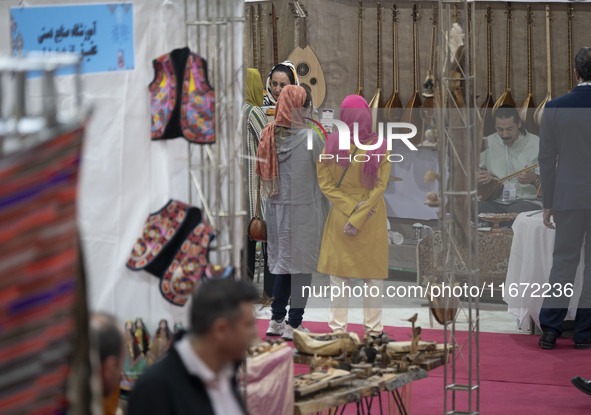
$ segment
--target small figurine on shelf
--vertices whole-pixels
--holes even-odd
[[[168,326],[168,323],[166,319],[161,319],[158,328],[153,337],[146,359],[147,365],[151,365],[157,361],[166,354],[172,342],[172,333]]]
[[[139,345],[136,341],[134,331],[134,322],[131,320],[126,320],[124,328],[125,354],[125,358],[123,372],[121,380],[121,389],[125,391],[130,391],[138,377],[140,376],[144,369],[145,364],[144,357]]]
[[[138,344],[142,353],[146,355],[149,349],[150,341],[150,337],[148,332],[142,319],[138,317],[135,321],[133,331],[136,343]]]

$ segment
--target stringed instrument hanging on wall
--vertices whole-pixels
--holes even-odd
[[[567,7],[568,43],[568,52],[567,56],[568,62],[568,92],[572,91],[573,85],[573,58],[574,60],[572,46],[573,42],[572,35],[572,21],[574,18],[574,9],[572,4],[569,4]]]
[[[258,56],[257,26],[258,15],[255,14],[254,7],[255,6],[251,5],[248,10],[249,10],[250,25],[252,48],[252,62],[251,67],[256,69],[260,71],[260,65],[259,61]]]
[[[263,27],[263,18],[264,14],[261,2],[257,6],[258,14],[259,18],[258,19],[259,46],[259,51],[260,66],[259,71],[262,77],[265,72],[267,74],[265,64],[266,66],[265,55],[265,47]]]
[[[414,91],[411,98],[405,107],[402,117],[402,122],[412,123],[416,126],[420,126],[420,115],[419,110],[421,105],[421,101],[419,89],[418,70],[417,71],[418,61],[418,51],[417,24],[419,16],[417,4],[414,4],[412,13],[413,25],[413,81]],[[415,144],[419,144],[422,139],[418,134],[410,140]]]
[[[423,86],[423,100],[420,113],[421,119],[420,138],[422,146],[427,146],[435,148],[436,142],[434,108],[436,103],[435,98],[435,79],[434,75],[435,71],[435,50],[437,38],[438,5],[433,5],[432,26],[430,61],[429,68]]]
[[[395,3],[392,7],[392,33],[393,61],[392,65],[393,71],[393,90],[392,94],[385,104],[385,120],[389,122],[398,122],[402,114],[402,104],[399,96],[398,61],[398,44],[397,23],[398,17]]]
[[[532,38],[532,15],[531,8],[528,4],[526,17],[527,25],[527,49],[528,71],[528,88],[526,97],[520,108],[519,114],[521,119],[525,124],[526,130],[536,135],[539,135],[539,129],[534,120],[534,112],[536,107],[534,101],[533,96],[532,61],[532,44],[531,46]]]
[[[546,103],[552,99],[552,95],[551,88],[552,90],[551,79],[551,48],[550,27],[551,15],[550,6],[548,2],[546,5],[546,47],[547,81],[547,94],[545,98],[542,102],[537,108],[534,114],[534,120],[537,126],[540,127],[543,113]]]
[[[493,97],[492,84],[492,11],[490,6],[487,6],[486,16],[487,26],[487,95],[481,107],[481,116],[483,124],[483,136],[486,137],[496,132],[495,127],[494,118],[492,114],[492,110],[495,104],[495,101]]]
[[[506,69],[505,80],[505,90],[501,96],[496,102],[493,108],[493,113],[499,106],[507,105],[515,107],[515,103],[512,97],[511,90],[511,20],[512,14],[510,1],[507,5],[506,15],[507,17],[506,49],[506,64],[505,71]]]
[[[272,20],[272,24],[273,46],[273,66],[275,66],[279,63],[278,52],[277,26],[278,16],[277,18],[275,6],[272,2],[272,12],[271,16]]]
[[[296,0],[289,4],[296,18],[296,26],[298,26],[299,42],[289,56],[288,59],[294,64],[301,86],[309,86],[311,91],[313,104],[316,107],[320,107],[324,103],[326,92],[326,86],[324,74],[318,58],[314,51],[307,42],[307,33],[306,26],[308,14],[307,10]]]
[[[382,9],[379,1],[377,4],[377,86],[376,91],[373,96],[369,103],[369,107],[372,109],[373,117],[373,130],[377,132],[377,125],[379,116],[378,109],[383,107],[381,86],[382,70],[381,62],[382,58],[382,42],[381,25]]]
[[[359,0],[358,5],[358,54],[357,77],[357,88],[354,94],[362,96],[362,58],[363,54],[362,19],[362,13],[363,11],[362,6],[362,2],[363,1]]]

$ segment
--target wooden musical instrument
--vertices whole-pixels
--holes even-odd
[[[318,58],[311,47],[307,44],[306,22],[308,13],[304,7],[296,0],[294,0],[291,6],[296,18],[296,25],[299,26],[299,42],[291,53],[288,58],[294,64],[301,86],[308,85],[311,91],[313,104],[316,107],[320,107],[324,101],[326,92],[326,86],[324,74]]]
[[[568,57],[567,55],[568,63],[568,92],[572,91],[573,85],[573,63],[572,40],[572,21],[574,18],[574,12],[573,5],[569,4],[567,7],[567,15],[568,21],[567,19],[568,35]]]
[[[534,120],[537,126],[540,127],[542,119],[543,111],[546,103],[552,99],[551,86],[551,52],[550,29],[550,25],[551,15],[550,6],[548,2],[546,5],[546,39],[547,81],[547,94],[544,100],[537,108],[534,114]]]
[[[274,66],[278,64],[279,63],[278,52],[277,28],[277,21],[278,19],[276,14],[276,10],[274,5],[272,2],[272,20],[273,42],[273,64]]]
[[[537,162],[536,164],[532,165],[501,178],[497,178],[493,177],[488,183],[484,184],[478,184],[477,189],[480,200],[484,201],[497,199],[501,195],[502,189],[502,183],[515,177],[522,173],[533,170],[539,166]]]
[[[494,107],[495,101],[493,97],[492,84],[492,51],[491,47],[492,43],[492,14],[491,7],[487,6],[486,18],[487,22],[487,95],[481,107],[481,114],[483,125],[483,135],[486,137],[496,132],[495,127],[494,118],[492,114],[492,108]]]
[[[435,51],[437,36],[438,6],[433,4],[432,29],[430,60],[429,68],[423,85],[424,89],[422,94],[424,99],[423,100],[420,113],[421,119],[420,140],[422,140],[422,144],[428,144],[435,146],[434,137],[432,134],[428,138],[425,133],[429,130],[433,131],[434,129],[433,121],[435,102],[435,80],[434,75]]]
[[[533,119],[535,109],[535,105],[533,97],[532,78],[532,56],[531,43],[532,15],[531,8],[528,4],[526,17],[527,23],[527,47],[528,69],[528,92],[526,97],[520,108],[519,115],[525,125],[526,130],[536,135],[539,135],[539,130]]]
[[[254,8],[252,4],[249,9],[250,11],[250,25],[252,45],[253,57],[252,67],[258,69],[261,74],[257,51],[258,47],[257,36],[256,24],[257,26],[258,15],[255,15]]]
[[[265,48],[263,28],[263,18],[264,16],[261,3],[257,4],[259,20],[258,18],[259,45],[260,65],[260,73],[263,74],[265,70],[266,63],[265,58]]]
[[[414,91],[412,96],[405,107],[401,121],[413,124],[416,126],[420,126],[420,118],[419,109],[421,105],[421,101],[419,89],[418,72],[417,68],[418,52],[417,23],[419,16],[417,5],[414,3],[412,12],[413,24],[413,75]],[[417,134],[411,141],[415,144],[419,144],[423,138]]]
[[[359,0],[358,5],[358,56],[357,79],[357,88],[354,94],[362,96],[362,50],[363,52],[362,45],[362,13],[363,11],[362,6],[362,2],[363,1]]]
[[[506,81],[505,90],[501,96],[496,102],[493,108],[493,112],[499,107],[505,105],[509,105],[515,107],[515,104],[511,92],[511,77],[510,75],[511,63],[511,4],[512,3],[508,2],[506,11],[507,21],[506,46]]]
[[[381,26],[381,22],[382,10],[380,2],[378,0],[377,5],[377,87],[376,91],[373,96],[368,105],[372,109],[373,117],[373,126],[374,131],[377,131],[377,124],[379,115],[377,112],[378,109],[383,107],[382,95],[381,90],[381,80],[382,76],[381,69],[381,61],[382,59],[381,54],[382,41]]]
[[[398,73],[398,51],[397,28],[397,9],[395,3],[392,7],[392,17],[393,27],[392,25],[393,40],[393,90],[392,94],[385,104],[385,119],[390,122],[396,122],[400,120],[402,109],[402,104],[399,96]]]

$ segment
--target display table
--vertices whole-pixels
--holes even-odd
[[[352,403],[357,405],[358,413],[386,413],[387,404],[383,404],[379,394],[383,391],[387,391],[391,395],[400,414],[405,414],[409,413],[401,393],[399,389],[414,381],[428,377],[427,371],[423,369],[397,374],[386,374],[380,377],[376,376],[366,379],[354,379],[342,385],[337,386],[319,395],[296,400],[294,414],[301,415],[336,409],[336,413],[343,413],[345,406]],[[376,397],[378,402],[373,402]],[[361,406],[362,412],[358,412]]]
[[[548,283],[552,264],[552,256],[554,244],[555,231],[544,226],[542,213],[538,211],[522,213],[517,217],[512,227],[514,233],[507,273],[503,298],[508,305],[508,312],[517,317],[520,329],[529,330],[531,320],[539,327],[539,315],[543,302],[542,294],[544,290],[540,290],[533,296],[534,291],[531,284],[540,284]],[[583,251],[577,271],[574,286],[574,294],[570,302],[566,319],[574,319],[582,284],[582,278],[584,259]],[[514,288],[512,293],[508,292],[512,283]]]

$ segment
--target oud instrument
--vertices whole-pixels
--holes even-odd
[[[481,115],[483,122],[483,136],[489,136],[495,132],[495,124],[492,112],[495,102],[492,89],[492,14],[491,7],[487,6],[486,16],[487,26],[487,95],[481,107]]]
[[[515,104],[511,92],[511,77],[510,73],[511,65],[511,19],[512,15],[511,8],[511,3],[507,3],[507,8],[506,12],[507,20],[506,45],[506,64],[505,71],[506,69],[505,78],[505,90],[501,96],[496,102],[493,108],[493,112],[499,107],[505,105],[509,105],[515,107]]]
[[[478,184],[477,189],[479,198],[483,201],[494,200],[500,196],[502,192],[502,183],[506,181],[516,177],[520,174],[537,168],[540,164],[536,163],[534,165],[530,166],[506,176],[501,178],[497,178],[493,177],[488,183],[484,184]]]
[[[362,6],[362,1],[360,0],[358,3],[358,55],[357,78],[357,88],[354,94],[362,96],[362,15],[363,11]]]
[[[421,101],[419,89],[418,72],[417,68],[418,52],[417,23],[419,16],[417,5],[414,3],[412,12],[413,26],[413,79],[414,91],[403,112],[402,121],[416,125],[420,125],[420,118],[419,109],[421,105]],[[419,144],[422,138],[417,135],[411,140],[414,144]]]
[[[314,51],[307,42],[307,33],[306,26],[308,14],[307,10],[300,4],[298,0],[294,0],[291,6],[297,22],[299,35],[299,42],[289,56],[288,59],[294,64],[301,86],[308,86],[311,91],[312,99],[314,107],[320,107],[324,101],[326,92],[326,87],[324,74],[318,58]]]
[[[526,97],[520,108],[519,115],[525,125],[526,130],[536,135],[539,135],[539,130],[533,119],[534,117],[535,105],[533,97],[532,78],[532,49],[531,45],[532,15],[531,8],[528,4],[526,17],[527,23],[527,48],[528,70],[528,88]]]
[[[369,103],[369,107],[372,109],[373,117],[373,128],[375,132],[377,130],[378,114],[377,110],[383,106],[381,88],[381,80],[382,76],[381,69],[382,52],[381,21],[382,11],[380,1],[377,4],[377,89]]]
[[[550,29],[551,13],[550,6],[547,2],[546,7],[546,49],[547,71],[547,94],[545,98],[542,102],[537,108],[534,114],[534,120],[537,126],[540,127],[543,113],[546,103],[552,99],[551,86],[551,52]]]
[[[392,31],[393,63],[392,67],[393,69],[393,90],[392,94],[385,104],[385,117],[388,122],[396,122],[400,120],[402,109],[402,104],[399,96],[398,61],[398,55],[397,22],[398,19],[397,14],[397,8],[395,4],[392,7]]]

